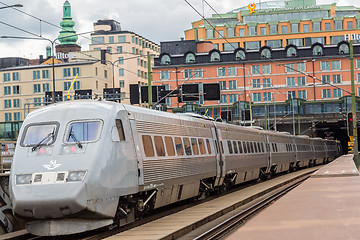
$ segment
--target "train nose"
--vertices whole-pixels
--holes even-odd
[[[13,198],[12,200],[14,213],[24,217],[40,219],[59,218],[68,216],[84,210],[86,207],[86,192],[85,185],[82,181],[81,183],[74,183],[54,184],[44,185],[18,186],[13,189]]]

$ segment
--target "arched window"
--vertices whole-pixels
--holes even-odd
[[[266,48],[265,48],[261,50],[261,58],[271,58],[271,53],[270,49]]]
[[[296,57],[297,56],[297,52],[295,47],[289,47],[287,50],[287,57]]]
[[[192,53],[188,53],[186,56],[186,63],[194,63],[195,61],[195,55]]]
[[[340,43],[339,50],[339,54],[349,54],[349,47],[346,43],[342,43],[341,45]]]
[[[314,56],[317,55],[323,55],[323,48],[319,45],[315,45],[317,46],[314,46],[313,50],[313,54]]]
[[[163,55],[161,58],[161,64],[165,65],[169,65],[171,62],[170,56],[168,55]]]
[[[219,62],[220,60],[220,54],[216,51],[215,51],[211,53],[210,61],[213,62]]]
[[[239,50],[236,52],[235,59],[238,60],[245,60],[245,52],[243,50]]]

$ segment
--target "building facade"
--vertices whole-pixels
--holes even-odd
[[[91,34],[92,40],[90,47],[91,50],[106,50],[110,55],[110,59],[108,63],[114,65],[115,88],[121,88],[122,102],[129,103],[129,85],[134,84],[145,85],[148,81],[148,54],[150,55],[151,63],[151,67],[153,64],[153,57],[158,55],[160,53],[160,49],[159,45],[133,32],[121,30],[120,23],[113,20],[100,20],[94,23],[94,33]]]

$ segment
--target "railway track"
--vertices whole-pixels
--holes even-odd
[[[237,206],[232,206],[227,209],[223,210],[215,216],[210,216],[206,219],[201,220],[205,223],[211,222],[239,207],[246,205],[252,205],[234,216],[210,229],[206,230],[194,237],[188,238],[201,240],[206,239],[218,239],[236,226],[240,225],[243,221],[262,209],[275,200],[294,188],[307,178],[311,173],[318,169],[317,167],[309,169],[303,175],[293,178],[290,173],[286,181],[280,183],[253,196],[249,196],[243,201],[238,203]],[[129,230],[164,217],[198,205],[204,203],[209,202],[219,197],[225,196],[232,193],[246,188],[252,186],[256,186],[256,183],[252,182],[233,189],[225,193],[207,198],[203,200],[184,204],[177,204],[167,209],[155,210],[152,215],[120,228],[95,230],[90,232],[68,236],[52,237],[38,237],[30,234],[23,230],[0,236],[0,239],[16,240],[43,239],[65,240],[73,239],[92,240],[105,239],[120,233],[124,233]],[[185,228],[189,230],[184,230],[173,233],[163,237],[164,240],[181,238],[185,235],[196,229],[199,223],[193,223],[195,225]],[[263,200],[259,201],[260,197]]]

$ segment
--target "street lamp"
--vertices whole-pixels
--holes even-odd
[[[10,8],[17,7],[23,7],[23,5],[21,4],[16,4],[12,5],[8,5],[3,7],[0,7],[0,9]]]

